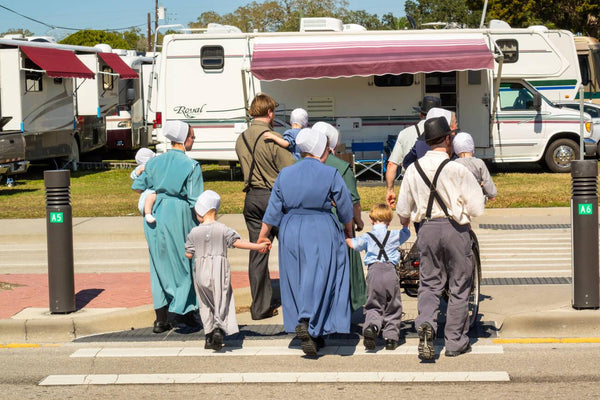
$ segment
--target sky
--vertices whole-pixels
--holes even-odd
[[[60,39],[80,29],[118,29],[133,26],[139,26],[145,33],[147,24],[147,13],[154,10],[155,0],[104,0],[100,1],[84,0],[30,0],[26,1],[8,0],[0,0],[0,33],[13,28],[21,28],[30,30],[36,35],[42,35],[54,36]],[[248,4],[252,1],[238,0],[220,0],[216,1],[200,0],[159,0],[159,6],[165,7],[168,24],[181,24],[185,25],[196,20],[199,15],[207,11],[214,11],[220,14],[230,13],[240,6]],[[404,0],[348,0],[349,8],[353,10],[364,10],[380,16],[391,11],[396,16],[404,16]],[[6,8],[44,23],[48,26],[29,20],[10,11]],[[75,30],[63,29],[54,29],[50,26],[72,28]]]

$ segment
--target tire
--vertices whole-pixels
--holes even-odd
[[[571,161],[580,159],[580,151],[579,146],[574,140],[563,138],[551,142],[546,151],[544,157],[545,164],[552,172],[559,173],[569,173],[571,170]]]
[[[478,240],[473,231],[469,231],[472,239],[472,250],[473,272],[471,291],[469,297],[469,313],[468,315],[470,328],[473,328],[477,322],[480,296],[481,272],[481,264]]]

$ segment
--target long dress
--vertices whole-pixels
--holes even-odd
[[[350,328],[349,272],[348,255],[345,244],[343,231],[337,219],[345,224],[352,220],[353,212],[350,194],[338,171],[312,158],[305,159],[282,170],[275,182],[263,221],[264,223],[279,227],[279,269],[284,327],[287,332],[295,332],[295,328],[301,319],[308,319],[309,334],[314,337],[332,333],[348,333]],[[338,218],[331,212],[333,200],[337,206]]]
[[[168,305],[168,311],[178,314],[184,314],[198,308],[196,296],[192,280],[192,262],[185,257],[184,247],[187,235],[197,223],[193,217],[193,207],[198,197],[203,191],[203,180],[200,164],[186,156],[183,151],[173,149],[148,161],[144,173],[133,182],[132,189],[137,190],[153,189],[157,195],[152,213],[156,219],[155,223],[149,224],[144,220],[144,230],[150,254],[150,270],[153,304],[155,310]]]
[[[213,332],[216,327],[224,330],[227,336],[239,332],[236,316],[235,305],[231,283],[231,271],[227,256],[227,248],[232,248],[235,241],[240,239],[240,235],[234,230],[219,222],[205,223],[193,228],[188,237],[185,247],[186,252],[194,255],[194,281],[199,304],[200,314],[205,333]]]
[[[350,298],[352,312],[365,305],[367,299],[366,288],[366,283],[363,265],[360,253],[348,247],[348,251],[350,270]],[[331,154],[329,154],[325,164],[336,168],[341,175],[351,195],[351,200],[353,205],[360,201],[360,197],[357,190],[356,179],[349,163]],[[334,207],[334,211],[337,216],[337,212]]]

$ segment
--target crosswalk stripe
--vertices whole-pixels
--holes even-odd
[[[74,358],[147,357],[186,357],[190,356],[197,357],[252,356],[301,356],[304,352],[298,347],[268,346],[226,347],[217,352],[199,347],[166,347],[132,348],[117,347],[113,348],[86,348],[76,350],[70,357]],[[387,356],[418,355],[417,346],[403,345],[392,351],[378,347],[376,351],[367,351],[361,346],[327,346],[319,351],[319,355],[360,356]],[[471,354],[502,354],[504,348],[500,345],[473,345]],[[436,351],[440,354],[444,347],[436,346]]]
[[[50,375],[40,382],[39,386],[72,385],[147,384],[203,384],[246,383],[298,383],[302,382],[317,383],[328,383],[345,382],[349,383],[388,382],[488,382],[511,381],[507,371],[464,371],[442,372],[366,372],[280,372],[258,373],[213,373],[207,374],[197,373],[175,374],[122,374],[76,375]]]

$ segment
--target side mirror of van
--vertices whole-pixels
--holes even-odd
[[[540,110],[541,112],[542,100],[541,96],[539,93],[535,93],[534,96],[534,102],[533,100],[534,109],[539,112]]]

